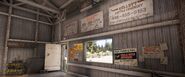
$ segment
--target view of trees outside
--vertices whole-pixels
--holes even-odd
[[[90,62],[94,62],[109,63],[113,63],[112,47],[112,39],[104,39],[102,40],[88,41],[86,45],[87,45],[86,48],[87,48],[86,57],[86,61]]]

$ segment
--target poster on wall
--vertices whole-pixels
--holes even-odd
[[[145,18],[151,16],[153,16],[153,0],[129,0],[125,1],[119,4],[113,6],[109,8],[109,25],[113,25],[122,23],[131,21],[140,19]]]
[[[81,24],[80,29],[81,27],[81,32],[85,32],[97,29],[102,28],[103,28],[103,12],[102,11],[97,13],[96,13],[92,15],[86,17],[82,19],[81,20]]]
[[[78,23],[77,21],[74,21],[64,26],[64,36],[72,35],[77,33]]]
[[[74,44],[73,47],[72,46],[69,50],[69,60],[72,61],[82,61],[83,59],[82,55],[83,57],[83,43],[76,43],[78,44]]]
[[[137,55],[136,57],[137,53],[137,49],[135,48],[127,48],[129,49],[115,50],[114,51],[114,55],[115,59],[114,57],[114,63],[117,64],[123,65],[134,66],[138,66]]]
[[[148,47],[143,47],[143,52],[144,58],[160,58],[164,57],[164,54],[163,49],[162,51],[160,46],[146,46]]]

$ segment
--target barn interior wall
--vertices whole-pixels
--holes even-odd
[[[185,22],[185,18],[184,20],[185,14],[185,1],[184,0],[180,0],[179,6],[180,5],[181,5],[179,10],[180,14],[179,16],[181,24],[180,30],[181,38],[181,43],[183,48],[184,60],[185,63],[185,24],[184,26]]]
[[[137,48],[139,53],[140,52],[142,51],[142,47],[147,46],[153,46],[158,45],[161,43],[167,43],[167,44],[169,48],[168,52],[165,53],[168,57],[168,62],[170,62],[166,65],[160,64],[160,60],[158,59],[147,59],[146,58],[144,62],[139,62],[139,66],[137,67],[136,68],[139,68],[153,70],[168,72],[183,73],[185,73],[184,61],[182,51],[181,45],[179,39],[179,28],[180,24],[175,24],[177,25],[167,25],[166,27],[162,27],[147,29],[136,31],[130,32],[111,35],[103,37],[92,38],[91,40],[94,39],[99,39],[103,38],[110,37],[113,39],[113,49],[135,48]],[[128,28],[140,26],[148,24],[152,24],[165,21],[174,20],[178,20],[178,14],[179,16],[178,7],[179,5],[177,4],[179,0],[153,0],[154,11],[154,15],[153,16],[137,20],[119,24],[115,25],[109,25],[108,21],[108,8],[112,6],[125,1],[126,0],[106,0],[100,5],[96,7],[81,13],[75,16],[72,16],[62,23],[63,26],[66,25],[74,21],[78,21],[78,28],[81,28],[80,27],[80,19],[100,11],[103,11],[104,23],[104,27],[100,29],[90,31],[86,32],[82,32],[78,29],[78,33],[73,35],[67,36],[63,36],[64,34],[63,35],[64,31],[61,35],[61,40],[80,37],[85,36],[101,33],[111,31],[122,29],[126,29]],[[92,69],[84,68],[76,66],[69,65],[69,71],[80,74],[87,75],[91,77],[127,77],[127,75],[120,74],[116,73],[112,73],[104,71]],[[136,71],[136,70],[135,67],[126,66],[122,65],[107,64],[101,63],[91,63],[84,61],[80,62],[76,62],[70,61],[69,63],[81,64],[98,66],[102,67],[113,68],[124,70],[131,70]],[[77,41],[73,41],[69,43],[69,46],[73,46],[71,45],[77,42]],[[78,40],[78,43],[80,41],[84,42],[84,40]],[[62,27],[63,32],[65,29]]]
[[[1,35],[0,40],[0,66],[2,66],[3,53],[4,49],[5,33],[6,26],[7,16],[0,15],[1,19],[0,20],[1,25],[0,23],[0,37]],[[2,70],[2,67],[1,68]]]
[[[183,53],[179,39],[179,28],[182,27],[182,33],[184,33],[184,26],[182,26],[185,14],[184,10],[183,10],[185,2],[182,0],[180,14],[178,10],[178,4],[176,3],[180,0],[153,0],[154,12],[153,16],[137,20],[119,24],[115,25],[109,25],[109,13],[108,9],[112,6],[127,0],[105,0],[101,4],[91,9],[71,17],[67,18],[63,23],[59,23],[55,24],[55,28],[52,29],[51,25],[40,23],[33,21],[22,19],[16,17],[12,17],[10,27],[10,39],[14,39],[34,41],[51,42],[53,39],[55,43],[56,42],[67,39],[91,35],[105,32],[118,30],[121,29],[125,29],[144,25],[148,24],[159,23],[164,21],[175,20],[179,20],[178,14],[180,16],[181,24],[169,25],[162,27],[147,29],[142,30],[123,33],[111,35],[103,37],[99,37],[90,39],[75,41],[70,42],[69,45],[71,47],[73,43],[82,42],[87,40],[98,39],[109,37],[113,38],[113,49],[136,48],[138,49],[138,53],[142,51],[142,47],[147,46],[151,46],[158,45],[161,43],[167,43],[169,49],[165,56],[168,56],[168,64],[166,65],[160,64],[160,59],[147,59],[143,62],[139,62],[138,67],[132,67],[128,66],[111,64],[99,63],[90,63],[83,60],[82,62],[74,62],[70,61],[69,63],[81,64],[86,65],[90,65],[109,68],[124,70],[137,71],[141,71],[135,68],[154,70],[166,72],[185,73],[184,61],[184,57]],[[8,52],[8,63],[9,63],[15,60],[20,60],[25,61],[29,58],[37,57],[44,58],[45,50],[45,44],[36,44],[36,46],[30,47],[9,47]],[[100,11],[103,11],[104,22],[104,26],[103,28],[90,31],[86,32],[80,32],[80,23],[79,19],[81,19],[85,17],[93,14]],[[93,69],[85,68],[74,66],[69,65],[69,71],[72,72],[90,76],[91,77],[134,77],[122,74],[109,72]],[[5,46],[6,31],[6,27],[8,22],[8,16],[0,14],[0,66],[2,66],[3,62]],[[64,36],[64,30],[65,30],[63,26],[68,24],[73,21],[78,21],[78,33],[73,35],[68,36]],[[24,17],[33,19],[37,20],[37,15],[29,12],[27,12],[13,8],[12,14]],[[0,12],[8,13],[9,6],[0,5]],[[48,18],[43,16],[39,16],[39,21],[48,22],[49,24]],[[37,26],[38,24],[38,38],[35,38],[36,31]],[[52,35],[54,29],[54,40]],[[184,37],[182,37],[183,45],[184,43]],[[28,43],[27,41],[22,43]],[[11,40],[7,43],[12,42]]]
[[[81,19],[87,16],[91,15],[100,11],[103,11],[104,22],[104,26],[103,28],[90,31],[86,32],[82,32],[78,31],[78,34],[75,34],[75,36],[62,36],[62,39],[66,38],[65,39],[77,37],[84,36],[91,34],[101,33],[104,32],[111,31],[119,29],[129,28],[130,27],[141,26],[147,24],[155,23],[169,20],[177,19],[178,17],[178,15],[176,1],[172,0],[168,1],[170,0],[153,0],[154,14],[153,16],[142,19],[137,20],[124,23],[113,25],[109,25],[108,18],[109,20],[108,14],[109,16],[109,7],[110,7],[119,3],[123,2],[124,0],[112,0],[108,1],[104,1],[102,4],[95,7],[91,9],[76,15],[66,19],[67,20],[63,22],[62,25],[65,25],[72,22],[73,21]],[[80,20],[78,24],[79,26],[80,24]]]
[[[14,43],[16,44],[12,46],[10,44],[10,47],[8,49],[8,53],[7,58],[8,56],[7,63],[10,63],[16,60],[20,60],[24,62],[26,62],[26,60],[31,58],[35,58],[35,57],[44,59],[45,49],[45,45],[43,44],[46,42],[51,42],[52,38],[52,34],[51,25],[46,24],[35,21],[32,21],[37,19],[37,14],[35,14],[14,8],[12,10],[12,15],[21,16],[21,17],[30,18],[28,19],[24,19],[17,17],[12,16],[12,18],[10,24],[10,34],[9,39],[19,40],[23,40],[32,41],[31,43],[29,42],[24,41],[22,42],[18,41],[18,42],[10,41],[7,42],[10,43]],[[0,67],[1,65],[3,69],[3,62],[5,47],[6,29],[8,17],[7,15],[0,14],[0,51]],[[0,12],[7,13],[8,13],[9,6],[4,5],[0,5]],[[50,23],[48,20],[48,18],[44,16],[40,16],[38,19],[39,19],[39,21]],[[36,26],[38,22],[38,39],[37,37],[36,39]],[[40,44],[33,41],[39,41],[44,42]],[[19,46],[20,45],[15,43],[18,43],[23,43]],[[26,45],[29,44],[28,46],[22,46],[22,45]],[[33,20],[28,20],[30,19],[34,19]]]

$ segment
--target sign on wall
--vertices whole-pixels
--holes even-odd
[[[102,28],[103,28],[103,12],[101,12],[103,11],[99,12],[89,16],[82,19],[81,20],[81,32],[85,32],[97,29]]]
[[[78,23],[79,22],[76,21],[72,22],[64,26],[64,36],[72,35],[77,33]]]
[[[143,47],[142,52],[142,54],[141,54],[143,57],[144,58],[160,59],[160,63],[163,64],[168,64],[168,59],[167,55],[164,54],[167,52],[168,48],[167,43],[161,43],[157,46],[147,46]]]
[[[146,17],[153,16],[153,0],[128,0],[126,1],[125,1],[119,4],[113,6],[109,8],[109,25],[113,25],[117,24],[131,21],[144,18]]]
[[[143,47],[143,52],[144,58],[159,58],[164,57],[164,54],[163,49],[162,51],[160,46],[146,46],[148,47]]]
[[[137,53],[137,49],[135,48],[127,48],[129,49],[116,50],[114,51],[114,55],[115,59],[114,57],[114,63],[117,64],[126,65],[133,66],[137,66],[138,65],[137,56],[136,57]]]
[[[72,61],[82,61],[83,57],[82,59],[83,53],[83,43],[77,43],[72,45],[74,46],[70,48],[69,51],[69,60]]]

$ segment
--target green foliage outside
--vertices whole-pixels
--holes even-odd
[[[89,58],[91,58],[105,56],[112,55],[112,43],[110,43],[106,42],[104,46],[102,44],[101,46],[96,44],[96,41],[91,41],[87,43],[87,50],[86,55],[87,53],[86,57]]]

